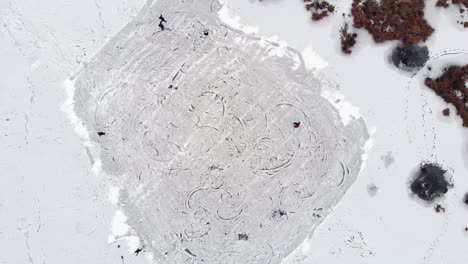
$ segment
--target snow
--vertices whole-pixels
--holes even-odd
[[[3,249],[0,258],[0,263],[14,264],[37,263],[116,263],[121,261],[121,256],[129,257],[128,263],[149,263],[146,257],[137,257],[123,248],[119,249],[115,244],[109,245],[107,239],[111,231],[111,222],[116,208],[106,201],[108,182],[107,176],[99,173],[99,160],[92,165],[87,155],[87,147],[93,152],[92,143],[84,145],[88,137],[88,132],[73,115],[73,84],[68,78],[81,67],[86,67],[86,63],[106,42],[109,37],[113,35],[132,18],[143,4],[142,0],[99,0],[98,8],[94,0],[72,1],[67,2],[55,0],[33,1],[7,1],[0,1],[0,53],[2,57],[0,64],[0,128],[2,132],[0,138],[2,176],[0,180],[0,245]]]
[[[369,127],[371,138],[365,166],[358,178],[343,199],[310,239],[306,240],[296,252],[284,263],[466,263],[468,259],[464,246],[466,239],[464,229],[467,225],[468,211],[461,201],[463,194],[468,191],[467,143],[468,133],[457,116],[444,117],[441,112],[447,105],[423,84],[425,76],[437,75],[442,65],[454,63],[466,63],[466,44],[468,35],[442,10],[437,10],[429,3],[428,20],[438,30],[428,41],[431,58],[429,64],[434,68],[430,74],[425,68],[414,78],[390,65],[386,57],[395,43],[373,44],[370,35],[359,29],[358,43],[351,56],[341,55],[338,31],[344,20],[340,14],[349,11],[350,1],[338,1],[336,14],[317,23],[312,22],[301,4],[293,1],[278,1],[267,4],[239,1],[229,1],[230,6],[244,23],[259,29],[256,35],[263,36],[276,35],[291,46],[300,50],[310,46],[328,62],[328,67],[322,69],[322,74],[333,81],[327,87],[333,91],[337,90],[357,108]],[[413,170],[424,160],[440,162],[451,171],[455,186],[440,203],[448,210],[445,214],[436,214],[432,206],[423,204],[410,196],[408,186]],[[375,185],[379,190],[373,198],[367,192],[368,185]],[[390,154],[394,162],[389,166],[382,158]],[[447,53],[456,53],[452,55],[441,55]]]
[[[325,68],[328,66],[328,62],[318,55],[316,51],[314,51],[312,47],[308,46],[309,47],[304,48],[301,52],[303,56],[306,68],[311,71],[320,70]]]
[[[461,200],[468,191],[468,133],[457,116],[444,117],[440,112],[447,107],[454,110],[423,85],[424,77],[438,75],[444,66],[454,63],[467,63],[467,31],[455,23],[456,7],[448,12],[429,7],[427,17],[438,33],[428,40],[433,69],[430,73],[425,69],[413,77],[392,67],[386,58],[395,42],[375,46],[367,33],[359,31],[358,43],[352,56],[344,57],[340,52],[338,33],[343,21],[340,14],[349,10],[350,0],[338,1],[336,14],[315,24],[299,2],[283,0],[260,4],[249,1],[225,0],[226,4],[219,12],[220,19],[233,28],[248,33],[249,37],[235,33],[231,43],[247,48],[258,44],[266,50],[257,49],[256,54],[263,63],[288,62],[283,66],[297,72],[304,68],[309,70],[312,91],[320,82],[322,95],[339,110],[340,125],[352,124],[359,116],[365,119],[370,136],[363,147],[359,177],[325,220],[318,221],[309,230],[316,230],[282,263],[467,263],[465,228],[468,224],[468,210]],[[154,263],[158,256],[149,251],[135,257],[134,250],[144,245],[157,248],[160,241],[153,241],[136,222],[146,220],[125,201],[134,201],[137,206],[152,205],[153,189],[161,188],[161,180],[129,185],[120,179],[137,179],[138,172],[120,174],[121,178],[107,174],[106,159],[101,160],[102,150],[92,126],[86,124],[74,113],[76,95],[75,82],[80,76],[74,74],[95,64],[102,47],[112,45],[114,35],[123,30],[144,5],[143,0],[88,0],[67,2],[55,0],[33,1],[0,1],[0,54],[3,58],[0,64],[0,120],[2,159],[0,168],[4,176],[0,180],[0,214],[5,216],[0,223],[0,245],[5,252],[0,255],[0,263],[120,263],[123,255],[126,263]],[[444,214],[435,214],[433,207],[415,200],[408,192],[408,183],[415,168],[422,160],[438,161],[448,168],[456,186],[440,202],[448,211]],[[156,8],[161,1],[149,0],[144,9]],[[369,186],[376,186],[378,191],[371,197],[368,193]],[[132,76],[123,76],[122,82],[133,82]],[[292,48],[302,51],[302,58]],[[107,125],[113,120],[101,120]],[[178,154],[179,160],[188,154]],[[146,241],[139,237],[141,231]]]
[[[130,229],[130,228],[127,223],[126,224],[128,218],[125,215],[121,210],[117,210],[112,221],[112,234],[114,238],[114,239],[120,237],[127,235]]]

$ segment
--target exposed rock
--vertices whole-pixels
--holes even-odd
[[[397,67],[404,70],[411,71],[423,67],[429,58],[429,51],[427,46],[422,46],[414,44],[415,45],[407,45],[409,46],[402,45],[396,46],[393,51],[391,57],[394,64]]]
[[[445,213],[445,208],[443,207],[441,206],[443,205],[437,204],[434,208],[434,210],[438,213]]]
[[[421,199],[427,201],[433,201],[437,198],[442,196],[447,193],[452,186],[446,178],[446,170],[442,169],[438,164],[430,163],[422,163],[418,172],[414,180],[410,186],[411,191]]]

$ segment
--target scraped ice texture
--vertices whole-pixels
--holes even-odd
[[[219,2],[208,0],[186,1],[159,0],[148,2],[137,17],[111,40],[77,77],[75,111],[89,129],[91,139],[101,144],[102,170],[118,178],[122,187],[119,199],[127,218],[126,222],[141,238],[148,251],[152,251],[155,263],[167,264],[182,263],[278,263],[297,247],[319,224],[354,181],[361,166],[362,147],[368,135],[362,119],[352,119],[344,128],[335,109],[321,94],[319,83],[302,65],[293,71],[294,59],[299,53],[290,49],[290,56],[264,56],[269,48],[258,44],[258,39],[222,25],[217,16]],[[161,13],[166,17],[168,31],[159,31],[158,18]],[[209,37],[202,34],[204,27],[210,30]],[[294,128],[292,123],[301,121],[301,128]],[[247,234],[248,240],[239,239],[239,234]],[[98,138],[97,131],[104,131],[106,135]],[[235,40],[243,39],[241,47]]]

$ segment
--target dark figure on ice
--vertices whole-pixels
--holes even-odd
[[[299,128],[301,123],[299,122],[294,122],[293,125],[294,128]]]
[[[162,17],[162,13],[159,18],[160,20],[159,26],[163,32],[165,30],[165,26],[164,26],[163,22],[167,23],[167,22],[163,16]]]

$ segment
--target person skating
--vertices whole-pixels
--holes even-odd
[[[165,30],[165,26],[164,26],[163,22],[167,23],[167,22],[163,16],[162,17],[162,13],[159,18],[160,20],[159,26],[163,32]]]

